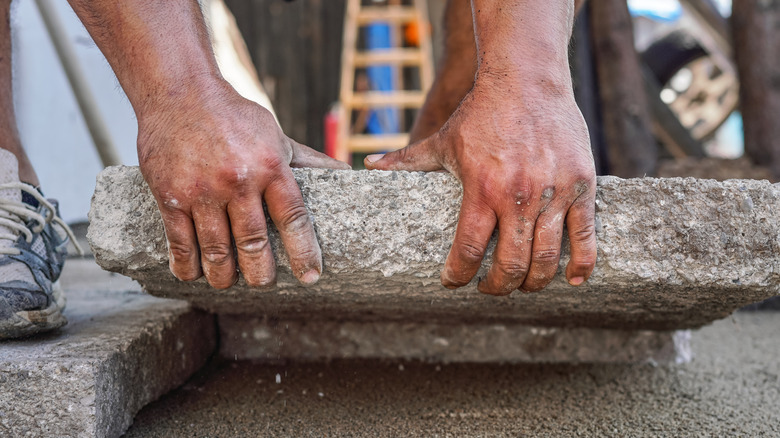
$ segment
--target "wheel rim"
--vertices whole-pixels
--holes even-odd
[[[689,63],[677,72],[665,85],[661,93],[661,97],[678,117],[682,125],[688,129],[693,137],[698,140],[704,139],[712,135],[725,121],[738,105],[738,82],[736,76],[732,73],[724,71],[717,66],[710,57],[701,57]]]

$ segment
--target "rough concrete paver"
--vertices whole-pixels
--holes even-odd
[[[69,321],[67,326],[52,333],[0,343],[0,436],[17,437],[25,436],[112,437],[121,435],[130,424],[133,417],[143,406],[181,384],[206,363],[216,347],[216,328],[213,316],[192,308],[186,302],[160,299],[141,293],[138,285],[126,278],[102,271],[91,259],[69,259],[61,279],[68,303],[65,314]]]
[[[502,322],[547,327],[575,327],[666,330],[694,328],[725,317],[742,306],[777,295],[780,285],[780,220],[780,187],[766,181],[738,180],[719,182],[711,180],[599,177],[596,204],[596,230],[599,252],[596,267],[588,282],[577,288],[568,285],[560,272],[545,290],[532,294],[515,293],[507,297],[484,296],[476,291],[476,282],[454,291],[444,289],[439,280],[457,225],[462,188],[452,175],[440,173],[294,169],[294,174],[312,218],[322,250],[325,272],[317,284],[303,288],[293,276],[275,228],[269,225],[270,239],[277,262],[277,287],[266,290],[251,288],[242,280],[229,289],[216,293],[204,280],[182,283],[170,274],[166,241],[157,205],[137,168],[113,167],[100,173],[92,206],[88,236],[99,265],[138,279],[150,293],[169,298],[180,298],[217,313],[265,315],[281,319],[461,323],[465,321],[489,323]],[[491,259],[492,243],[477,278],[485,273]],[[564,239],[561,269],[568,261],[568,241]]]

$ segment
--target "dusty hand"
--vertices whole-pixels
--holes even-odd
[[[139,159],[142,172],[160,208],[169,244],[170,267],[175,277],[186,281],[195,280],[204,274],[214,288],[228,288],[238,279],[236,263],[250,286],[266,286],[274,283],[276,270],[272,251],[269,244],[263,207],[264,199],[273,221],[279,230],[295,276],[304,284],[316,283],[322,271],[321,252],[311,223],[290,167],[322,167],[349,168],[346,164],[329,158],[295,142],[283,134],[270,113],[263,108],[241,97],[227,83],[199,92],[197,96],[178,97],[175,101],[156,105],[139,117]],[[231,239],[236,243],[237,262]]]
[[[493,231],[498,226],[499,234],[491,268],[478,287],[482,293],[505,296],[517,288],[529,292],[542,290],[552,279],[558,268],[564,221],[571,241],[571,260],[566,269],[566,277],[571,284],[579,285],[591,275],[596,259],[594,226],[595,172],[586,126],[570,92],[538,96],[537,89],[527,93],[509,91],[504,81],[478,80],[474,87],[439,132],[426,139],[373,161],[371,156],[366,161],[366,168],[389,170],[448,170],[463,183],[464,193],[456,235],[441,277],[443,286],[454,288],[466,285],[478,271]]]

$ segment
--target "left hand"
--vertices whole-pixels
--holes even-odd
[[[591,275],[596,261],[596,244],[594,223],[596,183],[595,170],[587,128],[570,89],[562,92],[552,91],[541,85],[510,86],[498,77],[478,77],[474,87],[448,121],[438,132],[426,139],[381,157],[369,156],[364,163],[368,169],[422,171],[448,170],[462,182],[464,191],[456,235],[441,277],[443,286],[453,289],[466,285],[478,271],[494,229],[498,226],[499,234],[491,268],[478,287],[481,292],[494,295],[506,295],[517,289],[529,292],[542,290],[552,279],[558,269],[564,221],[567,225],[571,248],[571,258],[566,269],[566,277],[571,285],[580,285]]]

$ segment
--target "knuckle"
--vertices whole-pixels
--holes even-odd
[[[220,181],[221,181],[231,187],[237,187],[250,186],[249,182],[253,177],[253,172],[246,166],[234,166],[222,170],[219,174]]]
[[[557,264],[560,256],[560,248],[552,247],[535,250],[532,255],[533,260],[535,263],[546,264]]]
[[[232,248],[228,245],[220,243],[216,243],[212,244],[205,244],[201,246],[201,254],[205,261],[210,264],[220,266],[228,264],[232,256]]]
[[[159,193],[158,197],[160,202],[158,203],[166,209],[173,211],[180,210],[182,207],[182,202],[172,191],[168,190],[164,190]],[[167,221],[176,221],[178,217],[171,215],[164,215],[164,219],[167,219]]]
[[[169,242],[169,251],[171,256],[174,260],[178,262],[183,261],[188,261],[193,259],[196,253],[195,248],[190,245],[185,244],[177,242]]]
[[[510,278],[515,279],[521,278],[525,276],[528,272],[529,268],[528,264],[521,261],[508,260],[501,260],[499,259],[494,262],[498,270],[504,275]]]
[[[513,193],[513,199],[516,205],[523,205],[528,203],[531,199],[531,192],[526,190],[515,190]]]
[[[310,224],[308,212],[303,204],[296,204],[289,207],[284,213],[281,218],[281,223],[276,225],[289,232],[303,232]]]
[[[570,239],[572,242],[579,243],[587,242],[595,237],[595,224],[589,223],[576,228],[570,234]]]
[[[457,248],[458,253],[463,262],[470,264],[477,264],[482,262],[486,249],[484,245],[478,244],[471,242],[459,242]]]
[[[185,194],[186,198],[190,199],[193,205],[201,204],[208,204],[210,200],[214,198],[215,193],[211,186],[202,182],[198,182],[182,188],[181,192]]]
[[[409,153],[409,146],[403,148],[396,151],[391,152],[385,155],[385,162],[406,162],[410,158]]]
[[[555,195],[556,191],[556,187],[551,185],[544,188],[541,193],[540,200],[549,203]]]
[[[595,174],[592,170],[588,171],[581,170],[575,174],[574,182],[573,182],[572,186],[574,189],[574,195],[578,198],[584,194],[592,190],[595,186],[596,181]]]
[[[530,177],[526,175],[520,175],[512,178],[510,185],[510,189],[515,200],[518,205],[530,201],[534,190],[534,185]]]
[[[414,147],[408,147],[408,146],[389,154],[392,162],[401,163],[407,163],[412,164],[415,160],[416,156],[413,152]]]
[[[300,268],[303,270],[311,267],[311,261],[315,261],[319,259],[320,255],[319,251],[316,250],[311,246],[308,245],[304,247],[299,247],[292,251],[290,255],[292,260],[296,265],[300,264],[305,266]]]
[[[265,172],[274,175],[278,173],[283,167],[287,165],[278,154],[268,153],[270,154],[265,154],[260,158],[261,167],[265,169]]]
[[[249,254],[260,254],[268,247],[268,237],[266,231],[258,232],[245,236],[235,236],[236,246],[239,251]]]

